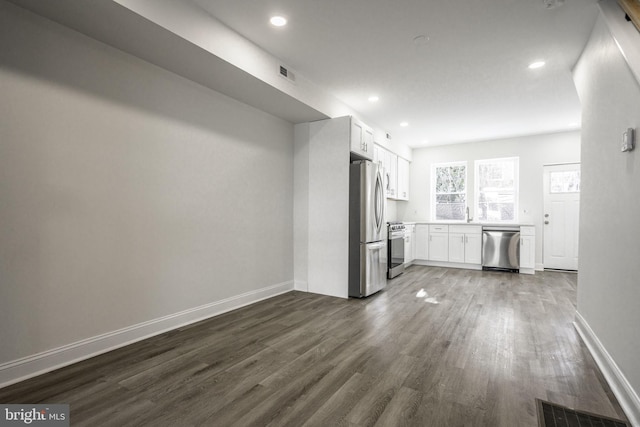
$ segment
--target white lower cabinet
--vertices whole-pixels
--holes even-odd
[[[465,234],[465,261],[466,263],[482,265],[482,234],[480,230],[480,233],[474,234]]]
[[[449,261],[449,236],[448,225],[429,225],[428,259],[432,261]]]
[[[533,274],[535,269],[535,226],[522,226],[520,229],[520,273]]]
[[[421,265],[472,269],[473,270],[482,270],[482,225],[472,224],[429,224],[423,223],[415,225],[415,232],[412,236],[412,244],[415,245],[414,262]],[[535,226],[521,226],[520,249],[520,273],[529,274],[535,274]]]
[[[415,245],[415,259],[424,261],[428,260],[429,230],[429,225],[423,224],[415,224],[415,237],[414,241]]]
[[[415,225],[412,226],[411,239],[411,245],[412,261],[414,261],[416,257],[416,238]]]
[[[414,232],[415,226],[413,225],[406,225],[405,231],[404,244],[404,264],[410,264],[414,261],[415,257],[415,230]]]
[[[482,227],[473,225],[453,225],[449,227],[449,262],[472,264],[481,264]]]
[[[448,261],[451,262],[463,263],[465,258],[465,248],[464,237],[465,237],[463,233],[449,233],[449,240]]]

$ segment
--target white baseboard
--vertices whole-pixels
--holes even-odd
[[[536,271],[544,271],[544,265],[541,263],[536,263],[535,268]]]
[[[168,331],[193,323],[294,290],[294,281],[288,281],[207,304],[103,334],[2,364],[0,364],[0,388],[22,381],[27,379],[89,358]]]
[[[423,260],[419,260],[417,259],[413,261],[413,264],[417,265],[438,267],[451,268],[465,269],[474,270],[482,270],[482,266],[478,264],[474,264],[460,263],[439,261]]]
[[[619,368],[588,324],[584,318],[576,311],[576,320],[574,324],[575,327],[600,369],[629,420],[633,426],[640,427],[640,399]]]

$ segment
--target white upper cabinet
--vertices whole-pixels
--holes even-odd
[[[381,147],[378,147],[379,155],[379,162],[383,168],[383,174],[385,193],[387,198],[391,197],[389,188],[390,170],[390,159],[389,152],[385,149]]]
[[[361,122],[353,118],[351,120],[351,132],[350,151],[355,154],[361,157],[369,160],[373,160],[374,140],[373,130]]]
[[[374,145],[373,158],[373,162],[379,165],[380,166],[384,167],[384,161],[383,157],[384,157],[383,149],[377,145]]]
[[[389,197],[393,199],[397,199],[397,162],[398,158],[396,154],[387,151],[389,158],[389,176],[387,197]]]
[[[386,197],[390,199],[399,200],[409,200],[409,188],[410,162],[389,151],[381,146],[374,144],[373,153],[373,161],[383,167],[384,184],[386,191]]]
[[[387,198],[396,199],[397,197],[397,155],[381,147],[378,147],[380,160],[384,169],[384,182]]]
[[[409,200],[409,162],[401,157],[397,157],[397,200]]]
[[[364,142],[365,150],[370,160],[372,158],[373,154],[373,149],[375,145],[374,142],[374,136],[373,131],[371,128],[365,127],[364,132]]]

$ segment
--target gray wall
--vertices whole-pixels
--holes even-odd
[[[292,280],[293,132],[292,125],[12,6],[0,1],[0,343],[0,364],[107,332],[280,283]]]
[[[621,134],[629,127],[637,128],[640,123],[640,86],[633,76],[601,16],[597,22],[589,42],[573,73],[583,106],[582,153],[582,187],[581,200],[578,297],[578,311],[586,321],[636,392],[640,392],[640,311],[637,306],[640,299],[640,156],[639,149],[629,153],[621,153]],[[620,10],[618,19],[624,19],[624,13]],[[640,42],[640,33],[636,40]]]

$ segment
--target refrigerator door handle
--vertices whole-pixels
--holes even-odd
[[[384,243],[377,243],[373,244],[367,244],[367,249],[370,250],[377,250],[382,248],[385,246]]]
[[[382,195],[382,191],[381,174],[378,172],[376,175],[376,179],[374,195],[375,199],[375,215],[377,230],[379,232],[381,232],[384,221],[384,201]]]

